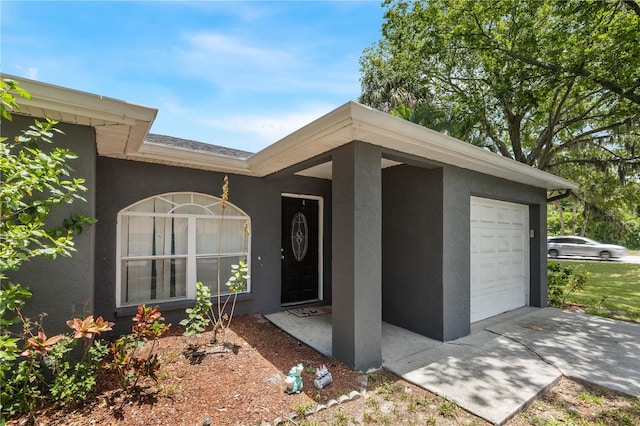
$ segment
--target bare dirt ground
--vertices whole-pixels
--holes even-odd
[[[453,403],[404,381],[383,370],[366,375],[353,372],[341,362],[325,357],[278,329],[261,316],[253,315],[235,319],[225,338],[234,348],[234,352],[209,354],[198,357],[184,357],[188,344],[196,343],[206,350],[212,332],[207,332],[197,338],[184,338],[179,327],[161,339],[159,351],[163,365],[157,384],[146,382],[138,394],[124,395],[111,375],[102,375],[95,393],[84,406],[63,410],[44,408],[36,412],[35,425],[256,425],[277,424],[313,425],[400,424],[440,425],[487,425],[485,421],[466,412]],[[546,395],[535,401],[527,410],[510,421],[511,426],[531,425],[582,424],[640,425],[640,401],[563,379]],[[304,387],[302,393],[290,395],[284,392],[284,380],[291,367],[300,362],[304,365],[303,379]],[[333,382],[320,391],[313,386],[315,368],[323,364],[332,372]],[[29,417],[9,421],[10,425],[34,423]]]

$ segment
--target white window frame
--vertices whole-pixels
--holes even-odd
[[[219,204],[222,200],[218,197],[209,194],[193,192],[173,192],[155,195],[138,201],[122,209],[117,215],[116,236],[116,308],[134,306],[144,303],[152,304],[185,300],[195,300],[196,295],[197,263],[197,258],[216,256],[216,258],[246,256],[249,277],[246,288],[242,293],[251,293],[251,217],[236,205],[228,201],[224,202],[235,209],[243,215],[224,215],[224,220],[241,220],[247,223],[249,233],[247,237],[247,251],[243,252],[219,254],[220,253],[196,254],[196,220],[200,218],[210,219],[215,218],[222,218],[222,215],[214,214],[209,207]],[[142,260],[172,258],[182,258],[187,258],[186,271],[186,296],[167,299],[157,299],[128,303],[122,303],[122,264],[124,260]],[[122,256],[122,216],[186,218],[188,222],[187,229],[187,255],[149,256]],[[202,208],[211,214],[156,213],[142,212],[133,212],[128,210],[149,200],[157,198],[176,205],[171,209],[172,211],[188,205],[194,205]],[[166,198],[176,195],[190,195],[192,203],[177,204]],[[193,202],[194,196],[210,198],[212,202],[206,205]],[[212,289],[212,295],[216,295],[215,289]],[[220,293],[224,295],[228,293]]]

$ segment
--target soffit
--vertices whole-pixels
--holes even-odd
[[[8,78],[18,81],[21,87],[31,93],[31,99],[16,98],[21,110],[16,113],[40,118],[48,117],[56,121],[94,127],[96,134],[96,142],[98,155],[125,158],[129,153],[138,151],[156,116],[157,109],[139,105],[115,99],[12,76],[2,74],[2,78]]]

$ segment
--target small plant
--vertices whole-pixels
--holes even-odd
[[[184,336],[191,336],[201,334],[211,322],[209,314],[213,306],[211,299],[211,290],[200,282],[196,282],[196,302],[193,308],[188,308],[184,311],[187,313],[187,318],[182,320],[179,324],[186,327],[185,328]]]
[[[389,381],[386,381],[376,386],[375,390],[382,395],[385,400],[390,400],[393,394],[399,393],[404,391],[402,384],[398,383],[393,383]]]
[[[363,420],[367,423],[373,423],[376,421],[376,417],[375,414],[368,412],[365,411],[363,414]]]
[[[294,410],[296,414],[300,417],[304,417],[307,412],[313,408],[313,403],[311,402],[307,402],[303,403],[297,404]]]
[[[366,402],[367,405],[372,407],[374,410],[378,411],[380,408],[380,402],[375,398],[368,398]]]
[[[570,265],[562,265],[557,262],[548,262],[548,299],[550,304],[558,306],[563,304],[568,296],[575,291],[579,291],[585,287],[588,279],[589,273],[584,271],[581,266],[577,267]]]
[[[335,414],[336,426],[345,426],[349,424],[349,418],[342,410],[338,409],[338,410]]]
[[[28,412],[32,414],[38,402],[46,397],[46,382],[44,378],[44,356],[53,349],[53,345],[62,339],[63,335],[58,335],[51,337],[47,336],[42,325],[44,314],[40,315],[39,321],[32,321],[28,318],[24,317],[19,308],[15,308],[15,312],[22,323],[22,333],[17,340],[24,342],[25,348],[18,354],[22,359],[16,365],[7,359],[16,360],[17,353],[10,352],[10,356],[2,360],[2,387],[1,394],[2,413],[11,416],[21,413]]]
[[[171,324],[165,324],[160,312],[158,306],[152,308],[140,304],[136,315],[132,319],[135,323],[130,334],[122,336],[112,343],[110,349],[112,356],[112,367],[117,371],[121,386],[125,391],[130,392],[135,388],[142,377],[148,377],[157,383],[157,373],[160,368],[160,361],[155,350],[159,342],[159,338],[170,328]],[[146,346],[150,340],[150,346]]]
[[[248,263],[241,259],[238,264],[231,265],[231,274],[225,285],[230,293],[222,294],[221,289],[221,272],[218,267],[217,287],[215,297],[216,303],[211,303],[212,294],[211,289],[200,282],[196,283],[196,303],[193,308],[186,309],[187,317],[179,323],[187,328],[183,334],[187,336],[200,335],[208,325],[213,325],[213,332],[211,340],[212,345],[218,343],[218,335],[222,334],[223,343],[225,343],[226,330],[230,327],[235,310],[237,294],[246,290],[248,277]],[[222,223],[224,220],[224,214],[229,194],[228,176],[225,176],[222,188],[221,202],[222,212]],[[222,237],[222,232],[219,231],[218,252],[220,252]],[[249,235],[248,223],[245,223],[245,236]],[[222,256],[218,255],[218,266]]]
[[[411,398],[407,406],[407,412],[412,413],[413,413],[416,411],[418,404],[418,400],[415,398]]]
[[[582,391],[580,394],[580,398],[585,402],[594,404],[598,405],[602,404],[603,398],[600,396],[594,394],[587,391]]]
[[[171,385],[163,387],[160,392],[160,394],[164,397],[171,398],[177,393],[181,386],[180,384],[171,384]]]
[[[458,408],[457,404],[453,402],[447,400],[443,400],[441,404],[438,407],[438,411],[441,416],[447,417],[451,417],[455,416]]]
[[[96,384],[96,373],[103,360],[108,354],[108,346],[95,339],[95,337],[105,331],[110,331],[115,323],[107,321],[100,317],[94,320],[94,316],[90,315],[83,319],[77,318],[67,321],[67,325],[75,331],[73,337],[64,336],[48,355],[52,365],[54,380],[50,388],[52,396],[62,407],[72,403],[77,403],[85,400]],[[73,362],[68,357],[80,339],[83,343],[81,359]]]
[[[48,337],[43,326],[44,313],[40,316],[38,321],[32,321],[24,316],[18,307],[14,307],[17,318],[22,324],[22,333],[16,340],[24,342],[24,348],[19,355],[22,359],[16,365],[11,362],[15,353],[11,352],[8,356],[2,358],[2,375],[3,383],[1,395],[2,411],[10,416],[25,412],[32,413],[40,400],[51,398],[62,406],[72,403],[76,404],[84,402],[96,383],[96,372],[107,353],[106,346],[98,341],[94,341],[94,337],[104,331],[111,330],[112,323],[104,320],[100,316],[95,322],[90,315],[83,320],[76,318],[66,323],[75,331],[73,336],[64,334]],[[79,340],[83,341],[82,355],[79,360],[71,360],[70,354]],[[45,381],[45,372],[49,368],[53,375],[53,380]]]

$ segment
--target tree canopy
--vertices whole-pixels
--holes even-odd
[[[387,0],[381,40],[365,51],[361,59],[362,103],[394,114],[485,148],[520,162],[581,182],[594,173],[607,184],[591,197],[583,192],[580,201],[598,211],[607,207],[596,202],[612,185],[637,185],[640,180],[640,5],[637,1],[519,0],[484,1],[468,0],[431,0],[427,1]],[[638,202],[637,189],[626,191]]]

